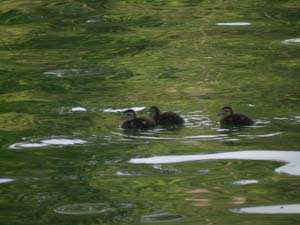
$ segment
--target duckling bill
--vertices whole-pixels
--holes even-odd
[[[141,130],[150,129],[155,127],[155,125],[154,121],[152,121],[146,118],[138,117],[137,116],[134,110],[129,109],[129,110],[124,111],[123,113],[127,118],[127,120],[126,120],[122,123],[121,128],[128,130],[130,129],[135,130]]]
[[[254,122],[252,119],[245,115],[240,113],[234,113],[233,109],[231,107],[225,106],[227,107],[223,107],[220,112],[219,115],[221,118],[220,123],[221,127],[228,126],[249,126],[254,124]]]

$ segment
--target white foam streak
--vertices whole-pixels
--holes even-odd
[[[265,206],[252,207],[248,207],[237,209],[233,209],[230,211],[234,212],[239,213],[260,214],[299,214],[300,212],[300,204],[289,204],[285,205],[281,205]]]
[[[0,178],[0,184],[5,183],[11,182],[15,180],[8,178]]]
[[[292,175],[300,175],[300,152],[292,151],[271,151],[273,150],[266,151],[254,150],[252,151],[241,151],[221,153],[211,154],[184,155],[157,156],[153,157],[145,158],[134,158],[129,161],[129,163],[138,164],[157,164],[176,163],[193,161],[210,160],[230,159],[231,160],[237,159],[242,160],[266,160],[275,161],[286,162],[287,164],[276,169],[275,171],[279,173],[286,173]]]
[[[106,109],[103,110],[103,112],[115,113],[119,112],[123,112],[127,110],[131,109],[137,112],[140,111],[144,110],[146,107],[133,107],[131,108],[115,109],[110,108]]]
[[[218,23],[215,25],[222,26],[248,26],[252,24],[248,22],[228,22],[226,23]]]
[[[243,179],[245,180],[241,180],[235,181],[232,183],[235,185],[242,185],[255,184],[259,182],[256,180],[247,180]]]
[[[283,41],[284,44],[291,44],[296,43],[300,43],[300,38],[295,38],[291,39],[288,39]]]
[[[87,112],[87,109],[86,109],[82,107],[75,107],[71,109],[71,112]]]
[[[31,148],[36,148],[45,147],[51,145],[58,145],[65,146],[69,145],[82,144],[87,143],[87,141],[79,139],[74,139],[58,138],[54,138],[52,139],[47,139],[39,141],[35,143],[27,142],[21,142],[13,144],[9,146],[10,149],[14,149]]]

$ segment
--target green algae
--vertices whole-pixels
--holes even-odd
[[[285,203],[299,203],[299,178],[273,173],[279,162],[238,161],[234,160],[164,165],[159,169],[144,165],[131,165],[126,162],[133,157],[175,154],[191,154],[250,149],[299,150],[299,124],[295,118],[299,113],[299,45],[284,45],[283,40],[297,37],[299,26],[299,1],[285,1],[257,0],[253,1],[191,0],[95,1],[91,0],[69,1],[39,1],[15,0],[2,2],[0,8],[0,126],[1,160],[0,175],[16,179],[13,183],[1,184],[0,190],[1,224],[136,224],[141,222],[142,216],[157,212],[165,212],[184,216],[183,224],[246,224],[260,221],[260,224],[299,224],[299,216],[234,215],[228,209],[243,206]],[[199,114],[208,116],[212,122],[211,127],[191,127],[154,134],[159,137],[170,137],[176,139],[169,141],[127,137],[123,140],[113,133],[122,133],[118,127],[122,120],[120,113],[104,113],[104,109],[159,105],[163,111],[179,111],[182,116],[200,110]],[[257,119],[264,119],[270,121],[264,128],[250,129],[229,133],[229,137],[236,138],[238,134],[254,135],[283,132],[280,136],[265,138],[243,138],[239,141],[187,141],[182,139],[195,135],[216,134],[218,112],[223,105],[231,105],[235,109]],[[19,153],[8,149],[9,145],[24,140],[43,138],[53,136],[82,137],[90,142],[84,146],[23,150]],[[84,203],[106,203],[118,211],[108,216],[86,216],[78,217],[54,214],[54,209],[64,205]],[[247,27],[231,27],[215,26],[216,22],[249,21],[252,25]],[[232,182],[242,179],[258,179],[257,185],[233,186]],[[70,108],[79,106],[86,107],[88,113],[71,113]],[[131,203],[133,208],[126,209],[118,207],[122,203]],[[62,70],[61,78],[52,74]],[[287,120],[276,120],[275,117],[287,117]],[[144,111],[138,115],[148,116]],[[206,175],[200,171],[210,171]]]

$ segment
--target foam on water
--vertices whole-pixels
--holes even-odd
[[[287,204],[285,205],[279,205],[267,206],[249,207],[242,208],[236,209],[231,209],[232,212],[238,213],[257,214],[299,214],[300,212],[300,204]]]
[[[137,112],[139,111],[143,111],[146,107],[133,107],[131,108],[127,108],[117,109],[107,108],[109,109],[104,109],[103,112],[114,113],[123,112],[127,110],[131,109]]]
[[[277,136],[283,133],[284,132],[277,132],[275,133],[266,134],[256,135],[237,135],[240,137],[247,137],[252,138],[261,137],[259,138],[270,137]]]
[[[283,41],[284,44],[300,44],[300,38],[295,38],[291,39],[288,39]]]
[[[218,23],[215,25],[222,26],[248,26],[252,24],[248,22],[226,22],[224,23]]]
[[[141,136],[133,135],[127,135],[115,132],[113,132],[111,133],[119,136],[123,136],[134,139],[154,140],[180,140],[178,141],[193,140],[205,141],[214,140],[223,140],[229,135],[225,134],[207,135],[199,135],[180,137],[161,137],[149,136],[139,135]]]
[[[47,76],[54,77],[60,77],[58,78],[64,77],[68,77],[85,76],[102,75],[105,73],[104,69],[102,68],[93,68],[89,69],[60,69],[49,71],[44,72],[43,74]]]
[[[86,109],[82,107],[73,107],[73,109],[72,107],[70,111],[73,112],[87,112],[87,109]]]
[[[279,173],[286,173],[291,175],[295,175],[300,176],[300,152],[292,151],[280,151],[266,150],[268,151],[262,150],[254,150],[252,151],[241,151],[221,153],[209,154],[184,155],[157,156],[146,158],[134,158],[129,161],[129,163],[138,164],[157,164],[176,163],[193,161],[210,160],[233,160],[237,159],[242,160],[266,160],[283,162],[288,163],[274,170]]]
[[[4,183],[8,183],[14,181],[13,179],[7,178],[0,178],[0,184]]]
[[[256,184],[259,182],[256,180],[248,180],[244,179],[242,180],[234,181],[233,184],[236,185],[245,185],[252,184]]]
[[[79,139],[75,139],[59,138],[54,138],[52,139],[46,139],[35,142],[21,142],[13,144],[9,146],[10,149],[14,149],[33,148],[39,148],[48,146],[52,145],[61,146],[73,145],[78,144],[83,144],[87,143],[87,141]]]
[[[192,112],[187,115],[184,115],[183,117],[185,122],[184,126],[187,127],[193,128],[196,127],[202,127],[207,128],[212,126],[213,124],[213,123],[207,115],[203,115],[199,114],[199,111],[195,112]]]

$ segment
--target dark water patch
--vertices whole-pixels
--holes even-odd
[[[54,209],[54,213],[55,212],[59,214],[74,215],[80,215],[99,214],[104,214],[109,213],[115,210],[107,205],[108,204],[100,203],[82,203],[80,204],[73,204],[62,206],[58,208]]]
[[[223,159],[231,160],[235,159],[246,160],[266,160],[284,162],[287,164],[274,170],[279,173],[287,173],[287,174],[300,176],[300,152],[290,151],[276,151],[270,150],[266,151],[264,150],[258,151],[252,150],[254,151],[241,151],[221,153],[211,154],[186,155],[178,155],[162,156],[158,156],[146,158],[134,158],[129,161],[129,163],[138,164],[158,164],[186,162],[194,161],[209,160],[218,160]]]
[[[19,24],[28,23],[33,21],[37,19],[36,16],[31,13],[30,10],[26,9],[21,10],[19,9],[12,9],[10,10],[0,14],[0,23],[4,25],[13,24]]]
[[[236,209],[231,209],[230,211],[237,213],[244,214],[300,214],[300,204],[289,204],[283,205],[285,204],[281,205],[263,206],[252,207],[248,207]]]
[[[167,213],[165,212],[160,212],[162,213],[157,213],[143,216],[141,219],[141,222],[144,223],[156,223],[173,222],[178,222],[184,219],[184,217],[178,214]]]

